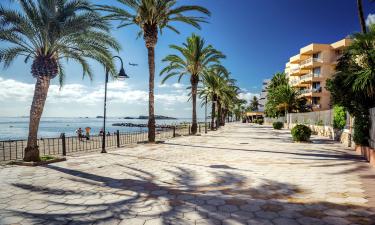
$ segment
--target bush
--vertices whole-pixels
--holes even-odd
[[[354,120],[354,124],[353,128],[354,130],[353,139],[356,145],[368,146],[369,142],[368,140],[369,138],[369,129],[370,125],[369,122],[369,118],[367,115],[363,115],[361,116],[356,116]]]
[[[265,122],[264,121],[263,119],[256,119],[255,122],[256,123],[260,125],[261,125]]]
[[[284,124],[281,122],[274,122],[273,124],[273,128],[277,130],[281,130],[282,129]]]
[[[311,129],[307,126],[300,124],[299,124],[295,126],[291,131],[292,136],[294,141],[309,141],[312,133]]]
[[[344,109],[344,107],[335,105],[333,110],[334,110],[333,127],[340,130],[344,129],[344,128],[346,124],[346,113]]]

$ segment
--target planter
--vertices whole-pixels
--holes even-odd
[[[15,161],[8,163],[11,165],[29,166],[40,166],[49,164],[54,163],[65,161],[66,161],[66,158],[55,158],[53,159],[44,161],[36,162],[31,162],[19,161]]]
[[[355,148],[356,152],[361,155],[373,166],[375,166],[375,149],[373,149],[367,146],[359,146],[358,144]]]

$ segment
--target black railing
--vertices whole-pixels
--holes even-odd
[[[77,136],[67,137],[63,133],[59,138],[44,138],[38,139],[38,143],[40,155],[62,155],[64,156],[79,153],[98,151],[99,152],[102,146],[102,136],[96,135],[86,139],[85,137],[79,138]],[[120,132],[118,131],[106,136],[106,147],[109,148],[123,147],[130,144],[144,143],[148,140],[147,131],[131,132]],[[27,142],[26,140],[7,140],[5,141],[0,141],[0,162],[7,162],[9,161],[23,159],[25,149]],[[191,124],[183,124],[185,125],[171,126],[163,128],[157,128],[156,133],[156,140],[160,141],[172,138],[191,134]],[[205,129],[205,124],[201,122],[198,126],[198,133],[204,133]],[[210,130],[210,123],[207,123],[207,129]]]

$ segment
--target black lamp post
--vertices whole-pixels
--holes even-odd
[[[207,95],[205,98],[205,132],[207,135]]]
[[[105,84],[105,88],[104,105],[104,111],[103,124],[103,128],[102,145],[102,149],[101,153],[107,153],[106,148],[106,110],[107,92],[107,86],[108,82],[109,72],[108,68],[106,66]],[[118,76],[115,78],[119,79],[122,79],[129,78],[129,77],[125,72],[123,65],[123,61],[119,56],[115,56],[111,59],[118,58],[121,62],[121,67]]]

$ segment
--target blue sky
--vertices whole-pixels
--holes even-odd
[[[160,36],[156,51],[156,68],[157,74],[163,66],[160,61],[166,55],[171,53],[168,44],[181,44],[193,32],[203,36],[206,41],[227,55],[224,65],[232,72],[232,76],[238,80],[238,85],[245,90],[243,96],[249,97],[260,92],[262,79],[271,77],[275,72],[282,71],[289,58],[298,53],[299,48],[311,43],[331,43],[343,38],[349,34],[359,31],[359,23],[357,15],[355,0],[234,0],[197,0],[193,1],[182,0],[180,4],[195,4],[207,7],[213,13],[208,24],[204,24],[202,30],[197,30],[184,24],[176,23],[176,27],[181,31],[180,36],[167,30]],[[132,26],[119,30],[115,29],[112,33],[122,45],[123,49],[119,54],[126,62],[126,70],[131,78],[122,83],[116,82],[110,85],[111,91],[108,114],[114,116],[147,114],[147,101],[146,96],[148,84],[147,52],[142,39],[135,39],[138,27]],[[57,85],[52,87],[46,106],[44,116],[91,116],[100,115],[102,110],[102,86],[104,79],[104,69],[96,63],[92,63],[95,73],[93,82],[86,78],[82,80],[81,69],[73,63],[69,63],[66,67],[67,76],[66,85],[60,93]],[[32,88],[35,81],[30,74],[30,64],[24,64],[20,58],[8,70],[0,70],[0,101],[1,107],[0,116],[17,116],[28,115],[32,94]],[[169,80],[165,86],[159,86],[161,78],[157,76],[156,83],[157,104],[156,113],[182,117],[191,117],[191,104],[187,102],[185,87],[188,83],[188,79],[183,80],[181,85],[176,84],[176,79]],[[365,15],[375,14],[375,3],[364,0]],[[129,67],[127,62],[138,63],[139,67]],[[108,5],[115,0],[103,0]]]

